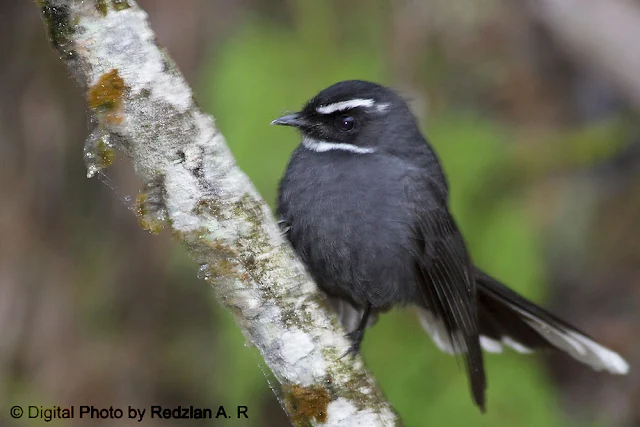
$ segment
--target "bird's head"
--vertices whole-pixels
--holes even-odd
[[[305,104],[303,109],[296,113],[283,116],[273,120],[271,124],[296,127],[301,133],[303,146],[314,152],[341,151],[362,154],[374,153],[380,151],[392,150],[404,138],[414,137],[417,127],[413,116],[404,100],[392,90],[374,83],[357,80],[350,80],[337,83],[323,90]]]

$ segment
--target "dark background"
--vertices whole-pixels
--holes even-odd
[[[451,357],[440,353],[421,329],[411,311],[396,311],[382,318],[365,340],[363,353],[368,365],[407,426],[640,426],[640,314],[640,125],[627,88],[616,80],[622,63],[592,68],[591,53],[559,42],[527,2],[503,0],[411,1],[142,0],[156,34],[193,87],[200,105],[214,116],[239,162],[270,204],[274,201],[277,182],[298,139],[294,132],[267,126],[270,120],[284,112],[298,109],[311,95],[340,79],[371,79],[395,87],[408,97],[425,131],[441,157],[452,187],[452,208],[478,264],[529,297],[544,304],[623,355],[633,367],[626,378],[598,374],[561,356],[488,355],[488,415],[481,416],[471,403],[462,370]],[[123,158],[108,172],[117,191],[86,175],[81,151],[88,128],[83,94],[68,77],[66,67],[51,50],[35,3],[23,0],[1,0],[0,5],[0,419],[2,425],[34,425],[43,421],[11,420],[8,412],[11,405],[177,406],[248,405],[250,420],[184,421],[185,425],[282,426],[288,423],[261,370],[267,369],[206,285],[196,277],[196,267],[166,232],[156,237],[143,231],[121,199],[139,188]],[[623,2],[640,15],[639,1],[609,0],[612,7]],[[629,55],[640,58],[637,46],[624,46]]]

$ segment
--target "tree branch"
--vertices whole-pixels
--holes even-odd
[[[289,246],[283,239],[270,211],[244,173],[238,169],[222,135],[216,129],[213,120],[198,109],[190,89],[168,55],[158,47],[144,12],[131,0],[39,0],[38,4],[52,43],[80,85],[86,89],[87,102],[92,112],[94,128],[84,147],[90,176],[112,163],[117,148],[131,159],[137,174],[147,185],[136,201],[140,224],[154,232],[166,222],[201,267],[201,273],[212,285],[221,301],[231,310],[243,332],[258,349],[282,386],[284,403],[294,424],[326,426],[392,426],[401,424],[359,359],[341,358],[349,345],[335,317],[329,313],[324,299]]]

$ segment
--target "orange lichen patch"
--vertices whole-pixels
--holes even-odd
[[[95,111],[103,121],[109,124],[118,124],[122,122],[123,97],[126,86],[123,79],[119,75],[118,70],[114,69],[101,76],[97,83],[89,88],[87,95],[88,106]]]
[[[283,388],[285,395],[285,405],[295,426],[304,426],[309,425],[312,419],[322,423],[326,421],[327,417],[327,408],[331,400],[328,391],[319,386],[305,387],[298,385],[287,385]]]

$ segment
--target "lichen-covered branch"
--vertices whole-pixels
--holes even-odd
[[[114,161],[114,150],[120,150],[131,159],[137,174],[147,184],[137,199],[136,208],[141,225],[153,232],[167,225],[200,265],[201,273],[214,288],[218,297],[230,308],[247,339],[256,346],[281,384],[285,405],[295,425],[342,426],[392,426],[401,423],[364,368],[361,359],[342,358],[349,345],[335,317],[330,314],[323,299],[288,245],[284,241],[268,207],[262,200],[247,177],[238,168],[212,118],[199,110],[187,85],[171,59],[157,45],[145,13],[131,0],[39,0],[38,4],[53,46],[78,82],[85,89],[94,127],[85,144],[85,156],[91,176]]]

